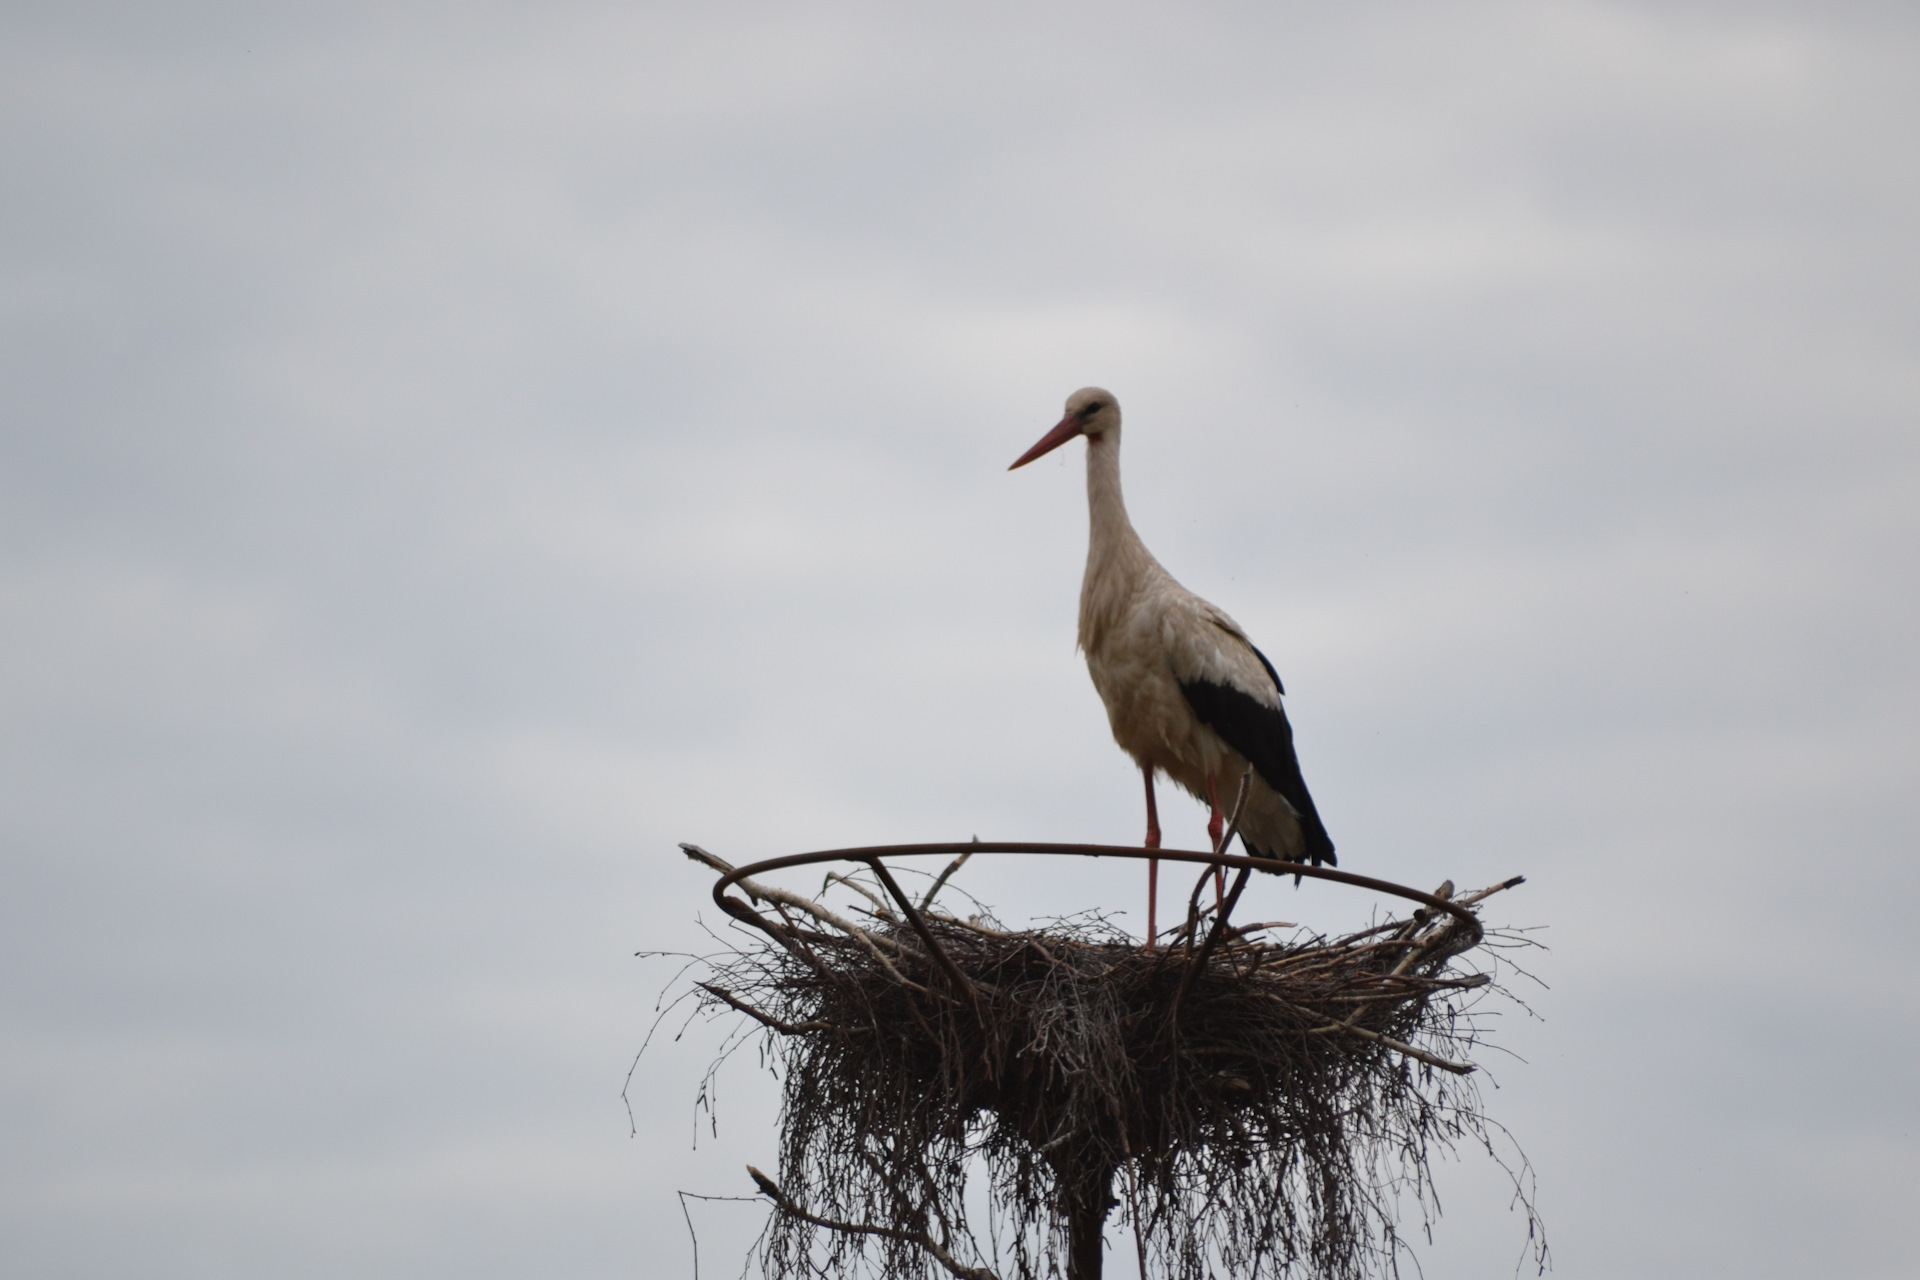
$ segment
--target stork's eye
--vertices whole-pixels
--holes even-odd
[[[1103,406],[1100,402],[1094,402],[1084,407],[1080,412],[1079,416],[1084,419],[1093,417]]]

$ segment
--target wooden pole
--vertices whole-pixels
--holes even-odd
[[[1094,1172],[1092,1176],[1069,1177],[1069,1171],[1055,1166],[1063,1186],[1064,1208],[1068,1226],[1066,1280],[1100,1280],[1103,1265],[1104,1225],[1113,1201],[1110,1194],[1112,1169],[1104,1168]]]

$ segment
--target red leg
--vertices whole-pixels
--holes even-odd
[[[1159,848],[1161,837],[1157,816],[1153,772],[1150,767],[1143,767],[1143,774],[1147,813],[1147,829],[1144,846],[1153,849]],[[1156,944],[1157,880],[1158,859],[1149,859],[1148,910],[1147,935],[1146,944],[1148,950],[1153,950]]]
[[[1210,772],[1207,777],[1207,790],[1210,807],[1210,816],[1207,827],[1210,847],[1215,854],[1223,853],[1222,838],[1224,831],[1224,816],[1219,805],[1215,778]],[[1216,867],[1214,873],[1216,892],[1216,910],[1220,909],[1224,902],[1224,869]]]
[[[1221,852],[1220,844],[1224,828],[1224,817],[1218,801],[1215,777],[1210,773],[1207,777],[1207,793],[1210,806],[1210,815],[1207,827],[1210,849],[1216,853]]]

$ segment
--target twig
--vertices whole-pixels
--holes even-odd
[[[1475,973],[1456,977],[1409,977],[1405,975],[1379,975],[1380,984],[1394,986],[1392,990],[1332,994],[1322,997],[1328,1000],[1357,1003],[1391,999],[1401,1001],[1428,994],[1436,990],[1471,990],[1488,984],[1492,981],[1491,974]]]
[[[960,869],[972,856],[971,852],[963,852],[950,862],[938,876],[920,902],[921,911],[926,911],[940,890],[952,875]]]
[[[1464,1075],[1474,1072],[1477,1068],[1472,1064],[1454,1062],[1395,1039],[1346,1022],[1336,1022],[1313,1030],[1307,1034],[1323,1034],[1350,1033],[1455,1074]]]
[[[1221,839],[1214,849],[1216,855],[1223,854],[1238,831],[1244,805],[1249,795],[1254,769],[1250,763],[1243,773],[1237,792],[1235,804],[1227,827]]]
[[[687,1201],[757,1203],[755,1197],[745,1196],[721,1196],[705,1195],[681,1190],[676,1192],[689,1232],[690,1241],[692,1246],[694,1269],[694,1280],[699,1279],[699,1248],[697,1236],[690,1213],[687,1208]]]
[[[800,956],[818,974],[831,985],[841,987],[846,986],[846,977],[817,954],[810,942],[830,943],[836,946],[845,945],[842,938],[831,934],[809,930],[803,931],[795,925],[784,904],[774,903],[775,910],[780,914],[787,935],[778,939],[789,952]],[[877,962],[890,971],[897,973],[883,954],[868,939],[864,944]],[[737,901],[729,896],[723,905],[734,905]]]
[[[1219,944],[1227,929],[1230,915],[1250,877],[1250,871],[1243,868],[1236,877],[1234,887],[1229,892],[1217,915],[1213,928],[1194,961],[1194,970],[1203,967],[1209,955]]]
[[[1186,922],[1168,932],[1175,937],[1185,935],[1191,941],[1197,933],[1198,922],[1202,915],[1198,907],[1200,892],[1211,878],[1218,885],[1221,881],[1221,867],[1207,865],[1202,871],[1190,895]],[[1230,819],[1212,852],[1217,856],[1222,855],[1238,831],[1244,805],[1250,793],[1253,768],[1250,764],[1243,772]]]
[[[980,924],[973,920],[964,920],[945,912],[929,910],[924,913],[927,918],[960,928],[984,937],[1005,939],[1025,936],[1018,932],[994,929]]]
[[[829,871],[826,876],[823,885],[837,882],[853,890],[868,900],[873,906],[876,917],[890,922],[893,918],[891,911],[881,899],[849,877],[840,873]]]
[[[1292,948],[1276,942],[1252,940],[1251,935],[1268,928],[1295,928],[1294,922],[1274,921],[1229,927],[1221,945],[1225,947],[1234,947],[1259,953],[1291,954]],[[1165,932],[1162,936],[1176,942],[1186,935],[1187,926],[1183,924]]]
[[[1201,914],[1198,904],[1201,892],[1208,882],[1214,878],[1215,868],[1208,866],[1202,870],[1189,897],[1186,919],[1183,924],[1168,932],[1178,936],[1186,936],[1190,945],[1197,934]]]
[[[734,883],[752,898],[785,904],[808,914],[851,936],[864,939],[872,943],[884,942],[897,951],[905,951],[898,942],[883,936],[876,938],[855,924],[811,899],[788,890],[764,884],[749,878],[741,878]],[[690,857],[726,874],[734,871],[730,865],[696,845],[682,843],[681,847]]]
[[[881,861],[875,858],[869,864],[882,884],[903,910],[910,925],[925,944],[936,962],[959,991],[965,994],[978,1017],[984,1018],[975,986],[942,949],[924,920]]]
[[[1169,1007],[1164,1026],[1169,1030],[1173,1028],[1182,1002],[1227,928],[1227,922],[1251,874],[1249,869],[1242,868],[1237,875],[1232,889],[1219,909],[1214,925],[1206,941],[1189,961],[1182,975],[1181,982]]]
[[[935,994],[923,985],[906,978],[881,951],[882,943],[902,956],[911,952],[895,940],[884,935],[875,935],[802,895],[742,877],[735,883],[752,897],[794,907],[838,929],[864,946],[888,974],[905,986],[927,995]],[[689,857],[725,874],[734,871],[730,865],[696,845],[683,843],[681,847]],[[721,899],[722,906],[733,904],[762,922],[762,928],[770,924],[744,904],[729,896]],[[818,964],[809,954],[809,962]]]
[[[1050,963],[1059,963],[1057,958],[1039,939],[1038,935],[1030,932],[1020,933],[994,929],[941,912],[927,910],[926,917],[970,932],[986,938],[1019,940],[1035,949]],[[1055,943],[1065,943],[1082,946],[1093,945],[1070,939],[1055,939]]]
[[[1409,924],[1408,936],[1413,937],[1415,944],[1393,969],[1392,974],[1400,975],[1440,951],[1444,944],[1451,942],[1463,924],[1458,917],[1448,915],[1439,923],[1423,934],[1419,933],[1420,926],[1432,916],[1429,912],[1416,910]],[[1453,892],[1453,883],[1449,878],[1436,891],[1434,896],[1444,901],[1451,899]],[[1474,946],[1485,933],[1476,918],[1471,917],[1473,936],[1467,943],[1467,947]]]
[[[951,1274],[961,1280],[999,1280],[988,1268],[967,1266],[955,1258],[924,1231],[838,1221],[812,1214],[801,1208],[769,1177],[753,1166],[747,1165],[748,1171],[761,1193],[769,1197],[783,1213],[821,1227],[852,1234],[864,1234],[899,1240],[918,1245],[925,1250]]]
[[[1476,892],[1458,900],[1460,906],[1471,906],[1494,894],[1517,886],[1525,882],[1525,875],[1510,877],[1512,878]]]
[[[717,986],[702,982],[695,985],[708,992],[733,1008],[786,1035],[795,1035],[810,1032],[832,1032],[850,1034],[866,1033],[867,1028],[844,1026],[817,1020],[795,1023],[786,1022],[764,1012]]]

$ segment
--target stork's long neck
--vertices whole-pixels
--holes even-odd
[[[1087,478],[1090,524],[1089,551],[1081,595],[1078,634],[1080,648],[1090,653],[1098,649],[1112,625],[1125,613],[1158,566],[1134,530],[1125,508],[1119,469],[1119,430],[1112,429],[1087,439]]]

